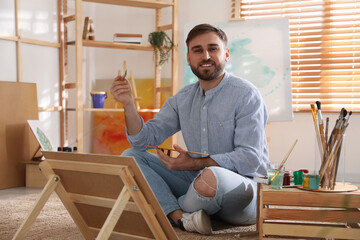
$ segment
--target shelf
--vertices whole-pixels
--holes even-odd
[[[62,109],[62,106],[55,106],[53,107],[38,107],[38,111],[41,112],[51,112],[62,111],[63,107]]]
[[[107,42],[105,41],[87,40],[83,40],[83,46],[88,47],[108,48],[117,49],[137,50],[146,51],[153,51],[153,49],[151,45],[138,44],[126,43]],[[74,41],[66,43],[69,45],[75,45],[75,43]]]
[[[174,4],[169,2],[164,2],[152,0],[84,0],[82,1],[89,2],[99,3],[108,4],[117,5],[135,7],[148,8],[157,9],[161,9],[161,8],[174,6]]]
[[[121,108],[122,109],[114,108],[84,108],[84,111],[95,112],[122,112],[125,110]],[[136,111],[141,112],[152,112],[156,113],[160,111],[160,109],[140,109]]]
[[[64,106],[65,131],[66,141],[68,141],[67,132],[67,123],[69,116],[66,114],[71,111],[75,112],[76,118],[76,139],[79,152],[83,152],[84,142],[84,112],[96,112],[111,115],[115,113],[124,113],[122,106],[112,105],[108,108],[94,108],[89,104],[84,105],[84,99],[83,84],[84,78],[83,69],[84,47],[99,48],[99,50],[104,49],[134,50],[152,53],[154,50],[150,43],[144,41],[144,44],[140,44],[117,42],[112,42],[113,39],[101,40],[86,40],[82,39],[83,28],[82,3],[109,4],[109,5],[118,6],[150,9],[154,10],[155,20],[155,28],[151,31],[172,31],[172,39],[176,47],[178,43],[178,0],[75,0],[75,11],[74,15],[68,15],[67,9],[64,13],[62,18],[65,28],[69,22],[75,21],[75,40],[73,36],[70,41],[67,35],[64,36],[64,53],[68,50],[69,46],[73,46],[75,51],[75,78],[72,82],[68,82],[68,55],[64,54],[64,79],[65,85],[62,85],[64,90],[75,89],[76,93],[76,101],[75,106],[69,107],[67,102],[68,96],[65,97]],[[171,87],[163,87],[161,84],[161,68],[155,64],[159,56],[155,55],[155,61],[152,63],[155,69],[154,74],[154,86],[156,89],[154,96],[154,109],[140,109],[137,104],[138,113],[158,113],[160,110],[160,92],[165,91],[169,91],[173,93],[177,88],[177,77],[178,69],[177,50],[175,46],[172,50],[171,67]],[[166,26],[162,24],[163,9],[170,10],[171,20]],[[68,4],[68,0],[61,0],[64,4]],[[142,13],[137,16],[142,19]],[[171,141],[176,142],[175,136]],[[147,21],[145,18],[143,22]],[[113,24],[111,21],[109,24]]]

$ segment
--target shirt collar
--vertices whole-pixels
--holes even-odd
[[[211,90],[206,91],[205,95],[208,96],[214,95],[215,94],[227,83],[229,78],[229,75],[226,71],[224,75],[224,76],[220,83],[214,88],[210,89]],[[203,91],[202,88],[201,91]]]

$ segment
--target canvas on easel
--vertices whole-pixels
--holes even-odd
[[[50,139],[42,128],[41,123],[39,120],[27,120],[28,123],[32,131],[41,147],[42,150],[45,151],[52,151],[54,150]]]
[[[36,151],[32,158],[32,160],[38,160],[42,158],[42,155],[37,157],[36,157],[38,154],[39,152],[41,154],[40,150],[47,151],[52,151],[54,150],[50,140],[48,136],[47,136],[45,132],[42,128],[41,123],[39,120],[27,120],[28,123],[35,137],[39,144],[39,146]]]
[[[48,181],[35,205],[17,232],[13,239],[23,239],[53,191],[56,192],[59,197],[83,235],[85,239],[131,239],[178,239],[176,234],[135,161],[133,157],[127,157],[108,155],[56,152],[44,151],[45,160],[39,166]]]

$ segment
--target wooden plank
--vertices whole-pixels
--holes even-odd
[[[171,92],[172,90],[172,86],[168,87],[156,87],[155,90],[157,92]]]
[[[329,209],[326,210],[322,209],[315,210],[297,209],[287,209],[267,208],[262,209],[262,216],[264,220],[284,220],[307,221],[332,222],[352,223],[356,223],[360,221],[360,212],[356,210],[357,211],[347,209],[343,210]]]
[[[69,193],[70,198],[74,203],[78,203],[102,207],[111,208],[114,206],[116,199],[107,198],[95,196],[86,195],[73,193]],[[124,210],[127,211],[136,212],[140,213],[139,209],[138,208],[134,202],[128,202]]]
[[[130,198],[130,194],[129,193],[130,189],[128,189],[124,186],[122,190],[119,195],[118,199],[116,200],[114,205],[112,209],[98,235],[96,239],[98,240],[107,239],[109,238],[113,230],[121,215],[124,210],[126,205]]]
[[[61,161],[62,162],[55,160],[47,159],[47,161],[51,167],[53,169],[75,171],[94,173],[113,175],[118,175],[118,174],[121,169],[127,167],[123,165],[108,164],[92,163],[83,162]]]
[[[36,45],[51,47],[60,48],[61,44],[60,43],[45,41],[34,39],[24,38],[20,38],[23,43],[31,44]]]
[[[172,90],[172,95],[175,95],[178,91],[178,77],[179,73],[178,70],[179,66],[178,59],[178,34],[179,30],[178,23],[179,16],[178,9],[179,9],[178,4],[178,0],[173,0],[174,7],[172,9],[172,23],[173,27],[172,32],[172,39],[174,46],[172,50],[171,61],[171,72],[172,86],[171,84]],[[171,138],[172,144],[176,144],[178,140],[177,138],[177,134],[174,134]]]
[[[38,120],[38,112],[36,88],[36,83],[24,83],[0,81],[0,101],[5,104],[0,105],[0,174],[0,189],[23,186],[25,186],[25,171],[26,165],[24,162],[30,162],[39,145],[26,120]]]
[[[75,89],[76,87],[76,83],[65,83],[65,89]]]
[[[120,172],[120,176],[124,184],[127,188],[128,189],[133,189],[129,191],[133,199],[137,204],[143,216],[155,238],[160,240],[161,239],[166,240],[167,238],[163,229],[157,220],[152,209],[149,208],[149,205],[146,200],[142,192],[138,186],[128,168],[123,168]]]
[[[166,25],[158,26],[158,30],[161,31],[172,30],[174,26],[173,24],[170,24]]]
[[[20,0],[15,0],[15,28],[16,36],[18,37],[18,41],[16,42],[17,64],[17,82],[22,82],[22,50],[21,39],[20,20]]]
[[[77,131],[76,138],[77,142],[78,152],[83,152],[84,146],[84,139],[83,141],[84,134],[84,119],[83,106],[84,108],[83,99],[83,67],[82,63],[83,59],[83,51],[82,28],[82,0],[75,0],[75,14],[76,18],[75,25],[75,61],[77,93],[76,94],[76,127]]]
[[[63,49],[64,59],[62,67],[64,71],[63,80],[63,84],[65,84],[64,94],[63,98],[64,98],[61,104],[64,110],[63,125],[64,130],[62,133],[64,141],[64,145],[61,146],[67,146],[69,145],[68,136],[68,110],[67,112],[68,100],[69,96],[65,90],[69,79],[68,72],[68,44],[64,44],[68,42],[68,25],[66,21],[64,21],[63,28],[63,43],[62,45]],[[62,12],[63,16],[67,16],[68,14],[67,0],[63,0]],[[74,17],[75,18],[75,15],[73,15]]]
[[[0,35],[0,40],[16,41],[18,41],[19,38],[16,36],[12,36]]]
[[[114,239],[119,240],[155,240],[155,238],[152,238],[141,236],[130,234],[119,232],[113,232],[111,236],[111,238],[112,240],[114,235]],[[96,235],[100,232],[100,228],[90,227],[90,228],[94,233],[94,235]]]
[[[75,205],[71,200],[65,189],[61,183],[62,182],[59,182],[57,187],[55,190],[58,196],[61,200],[65,207],[83,235],[86,240],[92,240],[95,238],[94,237],[88,226],[82,216],[79,212]],[[54,172],[51,168],[49,163],[46,161],[44,161],[39,165],[44,175],[49,179],[54,173]]]
[[[263,190],[263,201],[265,205],[276,205],[297,206],[320,207],[330,207],[353,208],[360,208],[360,191],[353,192],[337,193],[329,193],[305,191],[295,189],[290,191],[286,190],[286,191],[281,190],[281,192],[274,190]]]
[[[268,235],[288,236],[303,237],[327,238],[351,239],[359,239],[360,233],[360,229],[351,229],[342,227],[328,226],[320,226],[297,224],[289,224],[267,223],[263,223],[263,234]]]
[[[63,21],[64,19],[64,23],[67,23],[71,21],[75,21],[75,15],[71,15],[71,16],[64,17]]]
[[[87,40],[83,40],[83,46],[88,47],[110,48],[115,49],[121,49],[134,50],[149,51],[153,51],[153,47],[151,45],[139,44],[125,43],[111,42],[105,41]]]
[[[38,107],[38,111],[41,112],[45,112],[45,111],[49,112],[53,112],[62,111],[62,106],[55,106],[51,107]]]
[[[101,3],[117,5],[132,7],[150,8],[157,9],[161,8],[168,7],[172,6],[173,4],[169,2],[158,1],[148,0],[83,0],[87,2]]]
[[[38,163],[26,163],[26,187],[40,188],[44,188],[47,182],[47,180],[43,174],[41,172],[39,168]]]
[[[60,146],[64,146],[65,141],[64,137],[64,133],[65,125],[64,120],[65,114],[62,107],[64,99],[64,70],[63,66],[64,62],[64,43],[63,34],[64,34],[63,30],[62,17],[63,17],[62,0],[57,0],[57,4],[58,24],[58,41],[60,46],[59,51],[59,93],[58,91],[59,97],[59,102],[61,106],[60,115],[60,127],[59,131],[60,139]]]
[[[256,229],[258,233],[259,239],[260,240],[262,239],[263,235],[262,227],[263,221],[263,211],[262,211],[264,207],[263,205],[262,198],[262,193],[261,188],[262,190],[262,184],[258,183],[257,183],[257,222]]]
[[[14,237],[13,236],[13,240],[20,239],[24,239],[26,234],[34,222],[47,201],[53,192],[60,180],[60,179],[57,175],[53,174],[51,176],[50,174],[47,183],[36,202],[32,209],[29,213],[25,220],[17,231]]]

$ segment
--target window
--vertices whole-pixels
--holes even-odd
[[[349,111],[360,112],[360,0],[237,0],[233,0],[231,20],[242,19],[248,20],[255,19],[276,18],[285,17],[289,19],[290,29],[291,62],[292,80],[293,111],[298,112],[311,110],[309,104],[319,100],[322,104],[322,110],[326,112],[338,112],[343,107]]]

